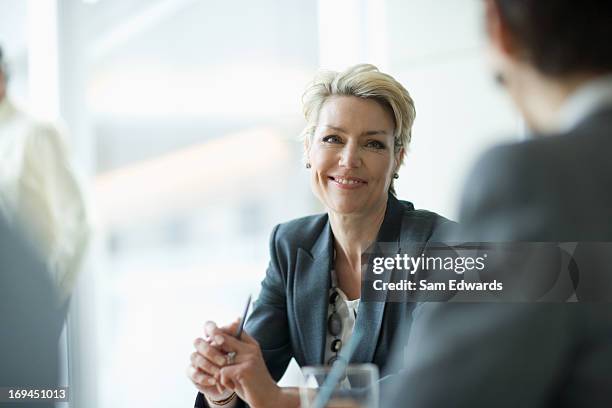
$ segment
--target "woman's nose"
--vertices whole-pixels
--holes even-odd
[[[361,164],[361,159],[358,145],[353,144],[349,143],[344,146],[341,152],[339,165],[342,167],[353,168],[359,167]]]

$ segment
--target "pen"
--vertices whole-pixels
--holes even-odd
[[[234,336],[236,338],[240,340],[241,335],[243,331],[244,325],[251,301],[252,296],[250,294],[247,299],[247,300],[239,326]],[[232,351],[227,354],[228,363],[233,363],[233,359],[236,357],[236,352]],[[222,390],[219,383],[217,381],[216,386],[219,393],[221,394]]]
[[[242,332],[243,332],[244,325],[251,300],[251,295],[249,295],[246,304],[242,317],[240,321],[239,326],[235,334],[234,333],[234,337],[240,340]],[[230,351],[230,352],[226,354],[227,362],[229,364],[233,364],[236,353],[235,351]]]
[[[240,339],[241,335],[243,331],[244,325],[251,301],[251,295],[249,295],[243,313],[239,326],[235,334],[236,339]]]

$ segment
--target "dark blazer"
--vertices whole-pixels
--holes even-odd
[[[292,357],[302,366],[311,365],[322,365],[324,361],[328,296],[333,255],[333,237],[327,213],[301,218],[276,226],[273,231],[270,242],[270,263],[261,287],[260,295],[246,324],[245,330],[259,342],[267,367],[276,382],[282,377]],[[353,334],[361,338],[351,362],[373,362],[382,370],[381,376],[386,374],[384,367],[390,352],[391,343],[401,322],[411,319],[413,303],[361,302]],[[400,201],[390,194],[385,215],[376,242],[423,243],[433,240],[447,228],[451,228],[454,223],[432,212],[415,209],[410,202]],[[201,407],[206,406],[204,397],[199,392],[194,406]]]
[[[608,303],[530,304],[428,304],[420,304],[414,314],[409,340],[396,350],[398,360],[406,354],[405,369],[396,379],[395,389],[382,396],[383,406],[438,407],[612,407],[612,305]],[[479,241],[612,241],[612,108],[593,114],[567,134],[542,137],[526,142],[496,148],[484,155],[473,171],[466,189],[460,214],[460,240]],[[599,267],[609,271],[612,260],[609,253]],[[609,279],[600,283],[607,286],[608,298],[612,290]]]

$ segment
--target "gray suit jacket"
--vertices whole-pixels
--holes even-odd
[[[388,407],[592,407],[612,407],[612,303],[534,304],[465,304],[423,303],[415,309],[411,330],[397,343],[396,360],[404,359],[404,370],[393,386],[382,395],[383,406]],[[473,171],[463,201],[460,220],[460,240],[477,241],[612,241],[612,109],[594,114],[569,133],[496,148],[484,155]],[[602,262],[601,267],[609,269],[612,262]]]
[[[333,257],[333,237],[327,213],[302,218],[278,225],[273,230],[270,242],[270,263],[261,287],[260,295],[245,326],[245,330],[259,342],[265,362],[273,378],[279,381],[293,356],[300,366],[323,365],[329,288],[331,284],[330,273]],[[387,373],[384,367],[390,352],[391,343],[401,322],[410,321],[413,304],[403,303],[361,302],[353,334],[361,339],[351,362],[374,363],[381,368],[383,375]],[[432,212],[414,209],[413,205],[389,195],[385,217],[377,238],[377,242],[424,243],[434,239],[446,229],[452,227],[454,223]],[[206,406],[205,400],[199,392],[194,406],[201,407]]]

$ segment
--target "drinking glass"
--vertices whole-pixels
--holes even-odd
[[[379,394],[379,387],[378,383],[379,375],[378,368],[373,364],[347,365],[340,376],[340,381],[335,384],[329,400],[325,406],[327,408],[378,408]],[[323,384],[328,377],[333,366],[309,366],[302,369],[303,379],[299,387],[301,404],[301,408],[315,408],[315,402]]]

